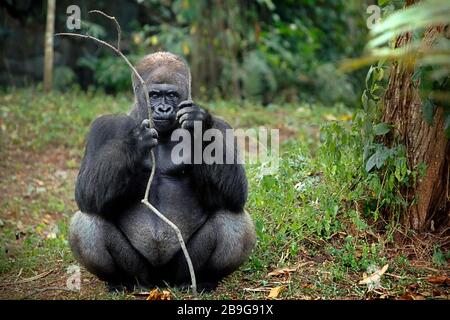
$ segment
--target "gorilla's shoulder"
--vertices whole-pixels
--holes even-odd
[[[116,129],[121,128],[125,129],[129,129],[133,127],[137,124],[136,119],[126,114],[104,114],[96,118],[92,123],[91,127],[94,129],[100,129],[108,127],[112,127]]]
[[[127,115],[134,119],[135,119],[136,122],[139,122],[140,119],[141,121],[144,119],[141,119],[142,117],[141,113],[138,106],[135,103],[128,112]]]
[[[223,118],[216,116],[212,116],[213,123],[212,124],[212,128],[221,130],[222,131],[229,129],[233,129],[231,125],[224,120]]]

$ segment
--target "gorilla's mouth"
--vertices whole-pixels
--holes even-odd
[[[164,125],[164,124],[168,124],[172,123],[174,119],[168,118],[153,118],[153,121],[156,123]]]
[[[156,122],[160,123],[164,123],[167,122],[165,123],[171,122],[171,119],[160,119],[154,118],[153,121]]]
[[[175,118],[173,117],[171,118],[153,118],[153,121],[155,125],[156,129],[164,129],[166,130],[171,129],[175,122]]]

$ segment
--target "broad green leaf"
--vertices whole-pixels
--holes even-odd
[[[356,59],[345,60],[340,65],[340,69],[348,71],[356,69],[366,65],[372,64],[381,59],[390,61],[399,59],[413,63],[419,60],[423,65],[430,64],[434,64],[448,66],[450,53],[447,46],[448,40],[444,38],[443,42],[443,46],[437,45],[427,51],[422,55],[417,55],[418,50],[422,44],[421,34],[430,25],[448,24],[450,13],[450,1],[446,0],[423,0],[409,7],[396,11],[385,18],[370,31],[371,39],[366,47],[368,54]],[[409,45],[399,48],[393,49],[390,44],[390,41],[399,35],[413,30],[417,31],[413,34],[419,38],[413,40]],[[421,75],[415,74],[414,79]]]
[[[377,68],[376,76],[377,74],[376,79],[377,81],[381,81],[382,80],[384,76],[384,72],[383,68]]]
[[[379,147],[376,151],[368,160],[366,164],[366,171],[369,172],[376,166],[379,170],[382,167],[386,160],[391,154],[391,150],[383,146],[384,147]]]
[[[374,126],[374,134],[378,136],[381,135],[383,135],[389,132],[390,130],[390,126],[386,123],[380,123]]]
[[[367,111],[368,103],[367,91],[365,89],[361,97],[361,101],[363,106],[364,111],[368,112]]]
[[[368,102],[368,112],[375,112],[377,106],[376,102],[372,99],[369,99]]]
[[[367,161],[366,166],[366,171],[369,172],[371,171],[374,166],[375,168],[376,162],[376,154],[372,155]]]
[[[370,66],[370,67],[367,73],[365,81],[366,87],[368,90],[370,86],[369,85],[370,78],[372,74],[375,69],[373,66]]]
[[[396,12],[384,19],[382,22],[375,25],[371,32],[373,39],[369,42],[368,47],[374,48],[385,43],[395,36],[405,32],[411,30],[411,21],[414,21],[414,28],[416,29],[426,27],[429,25],[438,24],[444,24],[448,23],[448,18],[450,10],[450,2],[447,0],[428,0]]]

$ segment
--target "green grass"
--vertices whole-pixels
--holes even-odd
[[[393,247],[393,242],[378,231],[371,223],[373,216],[373,188],[361,183],[362,149],[359,133],[351,127],[351,112],[343,106],[289,105],[264,107],[247,103],[220,102],[200,103],[235,127],[254,128],[261,126],[280,129],[281,142],[279,171],[273,175],[262,175],[262,164],[246,165],[250,192],[247,207],[255,222],[258,239],[256,247],[249,260],[236,272],[226,279],[216,291],[200,296],[211,299],[264,298],[269,293],[251,290],[257,288],[269,288],[281,285],[286,287],[279,298],[325,298],[329,299],[378,297],[373,292],[367,293],[367,286],[357,284],[367,270],[389,263],[389,272],[395,276],[383,277],[381,283],[387,295],[393,297],[403,294],[407,285],[419,282],[424,289],[428,283],[416,278],[428,273],[411,265],[410,257]],[[132,97],[123,95],[114,97],[97,92],[75,92],[46,94],[30,89],[0,93],[0,156],[1,162],[0,207],[0,298],[24,297],[37,288],[59,285],[63,287],[67,278],[66,267],[76,263],[67,245],[67,224],[76,207],[73,197],[74,183],[84,146],[84,139],[90,123],[101,114],[127,112],[132,104]],[[102,284],[83,270],[82,293],[59,292],[55,295],[33,294],[32,298],[134,299],[132,294],[109,294]],[[447,268],[448,252],[438,246],[432,247],[426,263],[439,272]],[[49,270],[55,270],[52,274],[37,280],[11,286],[7,289],[1,285],[40,274]],[[288,277],[268,277],[268,273],[279,267],[300,267]],[[188,293],[171,288],[174,298],[189,298]]]

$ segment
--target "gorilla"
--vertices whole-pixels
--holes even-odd
[[[148,200],[180,229],[195,270],[199,289],[213,289],[221,279],[235,270],[248,258],[255,244],[255,229],[251,218],[244,208],[247,197],[247,180],[243,166],[235,161],[231,164],[219,163],[175,163],[171,158],[172,149],[179,142],[171,140],[171,134],[179,127],[192,133],[195,122],[200,123],[203,131],[212,128],[225,132],[230,126],[190,100],[190,69],[180,57],[168,52],[157,52],[144,57],[135,68],[146,83],[144,89],[134,74],[132,79],[135,96],[134,107],[127,115],[102,115],[94,121],[88,134],[85,153],[76,182],[75,199],[80,210],[72,217],[69,230],[69,243],[75,258],[89,271],[108,284],[110,288],[134,288],[138,286],[170,285],[184,287],[190,285],[190,276],[188,266],[174,230],[141,203],[153,164],[149,155],[152,148],[156,159],[156,170]],[[144,90],[148,90],[154,128],[149,127],[148,114]],[[236,159],[237,149],[223,138],[220,142],[225,150],[230,150]],[[193,134],[190,142],[203,138]]]

